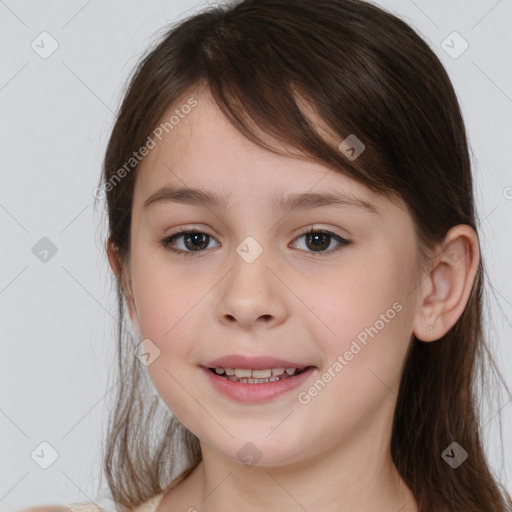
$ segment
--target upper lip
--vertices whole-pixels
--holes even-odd
[[[216,368],[220,367],[224,368],[253,369],[291,368],[304,368],[312,365],[289,361],[268,356],[251,357],[240,355],[228,355],[208,362],[204,366],[208,368]]]

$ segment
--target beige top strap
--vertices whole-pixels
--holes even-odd
[[[66,506],[73,512],[102,512],[101,508],[93,502],[83,502],[79,503],[71,503]],[[155,496],[138,506],[139,507],[134,508],[132,512],[155,512],[160,502],[163,497],[163,492],[162,494]]]
[[[137,507],[133,509],[133,512],[155,512],[159,504],[163,497],[163,493],[158,495],[151,498]]]
[[[132,512],[155,512],[163,497],[166,491],[179,483],[189,475],[200,461],[197,461],[196,464],[185,470],[172,481],[161,494],[154,496],[133,509]],[[105,512],[104,510],[93,502],[82,502],[78,503],[72,503],[67,505],[67,508],[74,512]]]
[[[81,503],[76,503],[68,504],[67,507],[73,512],[101,512],[101,508],[99,506],[92,502],[79,502]]]

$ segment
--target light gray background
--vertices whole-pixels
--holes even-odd
[[[105,228],[100,211],[94,211],[93,200],[104,150],[125,81],[141,53],[166,24],[200,9],[208,3],[189,0],[109,1],[26,1],[0,0],[0,127],[1,153],[0,222],[1,228],[0,307],[2,339],[0,402],[0,512],[36,504],[63,503],[100,499],[99,443],[104,431],[106,404],[112,390],[107,388],[107,375],[113,360],[116,311],[108,265],[102,250]],[[512,279],[507,264],[512,246],[511,220],[512,207],[511,137],[512,75],[510,66],[512,9],[511,0],[415,0],[381,0],[379,4],[404,18],[424,36],[447,68],[459,97],[473,150],[483,253],[498,300],[491,300],[490,323],[493,352],[512,386],[512,347],[510,341],[510,321],[512,305]],[[484,415],[484,433],[494,470],[512,493],[510,473],[512,456],[512,404],[504,402]],[[40,468],[30,455],[45,440],[58,451],[58,459],[47,469]],[[447,54],[441,43],[455,30],[468,42],[469,48],[456,59]],[[45,60],[30,45],[45,30],[58,42],[59,48]],[[32,253],[32,248],[44,236],[56,245],[58,252],[44,264]],[[505,443],[501,445],[495,415],[502,406]],[[452,37],[451,52],[459,50],[461,42]],[[501,467],[501,450],[505,452],[506,465]]]

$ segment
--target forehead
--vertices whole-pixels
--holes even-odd
[[[227,197],[243,196],[248,200],[253,196],[266,197],[275,204],[277,199],[291,193],[317,192],[342,193],[349,197],[356,197],[367,202],[384,206],[387,200],[349,177],[316,162],[276,154],[250,141],[234,128],[217,106],[207,90],[191,95],[198,102],[193,109],[181,109],[181,103],[174,104],[163,117],[163,122],[168,121],[175,113],[173,121],[177,124],[168,125],[160,140],[154,138],[156,145],[144,158],[137,170],[134,206],[141,207],[148,197],[166,185],[183,188],[200,188]],[[256,128],[256,135],[276,149],[297,154],[297,149],[285,146]]]

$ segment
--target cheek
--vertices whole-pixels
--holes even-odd
[[[332,424],[328,433],[320,428],[312,438],[321,439],[326,446],[335,441],[340,432],[347,434],[357,431],[368,422],[371,415],[382,409],[383,404],[390,404],[398,393],[401,371],[408,345],[407,322],[407,307],[403,300],[404,294],[390,272],[383,274],[371,274],[366,271],[359,273],[354,272],[343,276],[344,286],[333,284],[323,294],[309,295],[315,303],[314,311],[325,323],[319,321],[317,317],[309,314],[308,329],[317,334],[316,343],[322,347],[323,356],[322,367],[317,379],[311,383],[311,387],[301,390],[300,404],[308,414],[317,418],[319,424]]]
[[[325,358],[324,364],[329,367],[335,363],[338,356],[343,356],[349,366],[368,377],[369,368],[379,369],[389,377],[398,371],[409,340],[406,330],[408,306],[405,302],[404,281],[399,278],[400,274],[391,263],[385,270],[382,258],[379,268],[372,262],[361,261],[358,266],[351,266],[350,271],[342,271],[329,280],[324,282],[321,287],[310,287],[307,294],[308,302],[312,314],[306,315],[309,331],[318,333],[317,342],[322,344]]]
[[[176,336],[182,325],[190,322],[190,315],[193,315],[197,305],[208,289],[213,286],[214,280],[210,284],[183,269],[183,266],[172,264],[157,252],[146,256],[134,254],[132,266],[132,282],[141,332],[147,338],[158,340],[164,343]]]
[[[197,327],[203,324],[205,315],[204,306],[207,292],[213,288],[218,278],[215,274],[208,273],[198,276],[196,272],[184,270],[184,266],[172,265],[158,254],[144,256],[142,253],[133,257],[132,281],[142,339],[149,339],[158,349],[159,355],[148,368],[149,374],[159,394],[171,409],[179,411],[190,402],[190,395],[183,390],[195,388],[190,381],[190,372],[197,369],[198,356],[195,352],[197,341],[203,337],[204,330]]]

